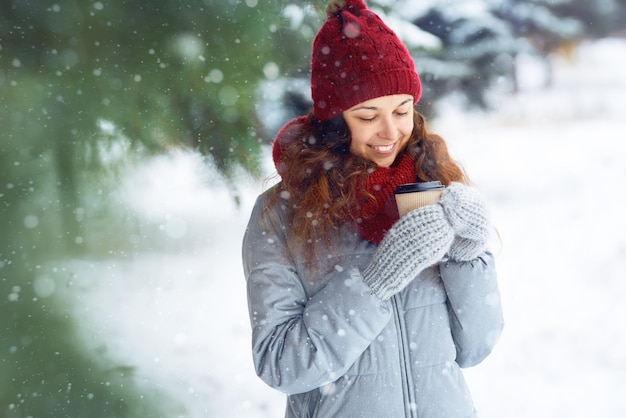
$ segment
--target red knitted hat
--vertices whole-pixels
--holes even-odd
[[[319,120],[328,120],[357,104],[378,97],[395,94],[409,94],[413,96],[415,105],[421,97],[421,84],[412,59],[407,49],[392,30],[373,12],[368,9],[363,0],[333,0],[327,10],[328,19],[318,32],[313,42],[311,62],[311,88],[315,117]]]

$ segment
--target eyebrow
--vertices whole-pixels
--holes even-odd
[[[365,109],[366,110],[378,110],[378,108],[374,106],[360,106],[349,111],[351,112]],[[412,97],[411,99],[407,99],[400,103],[396,108],[400,107],[413,100]]]

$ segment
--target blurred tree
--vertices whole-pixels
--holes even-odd
[[[559,16],[573,18],[581,23],[583,35],[587,38],[596,38],[609,36],[612,32],[616,30],[619,22],[615,20],[615,15],[619,13],[620,6],[618,1],[614,0],[603,0],[590,2],[585,0],[567,0],[569,1],[553,2],[551,6],[554,13]]]
[[[511,72],[510,57],[523,48],[524,44],[518,40],[508,26],[498,19],[485,8],[468,12],[464,6],[437,3],[429,8],[426,12],[412,20],[415,25],[437,37],[441,42],[441,48],[435,51],[417,52],[416,62],[425,86],[426,100],[432,104],[442,97],[450,93],[457,92],[466,98],[468,107],[488,108],[488,103],[485,97],[486,92],[502,78],[508,78]]]
[[[269,70],[266,59],[276,42],[272,28],[279,27],[279,3],[204,0],[187,2],[146,3],[137,0],[80,2],[68,0],[47,4],[35,1],[9,0],[1,3],[0,20],[1,57],[3,64],[0,81],[3,128],[0,141],[17,157],[16,162],[31,158],[48,158],[55,168],[64,223],[63,228],[66,246],[76,247],[82,236],[75,211],[81,207],[78,172],[90,164],[106,160],[107,140],[119,141],[122,137],[129,141],[130,149],[155,154],[173,146],[187,146],[205,154],[226,181],[232,180],[234,167],[240,166],[253,173],[259,174],[258,156],[259,142],[255,129],[253,106],[258,83]],[[104,135],[98,121],[105,121],[118,135]]]
[[[603,0],[591,2],[584,0],[496,0],[492,2],[491,9],[494,15],[508,24],[515,36],[528,40],[531,47],[531,52],[544,61],[546,68],[546,81],[549,86],[552,79],[551,59],[553,55],[558,54],[569,58],[580,41],[608,36],[625,27],[623,21],[618,16],[625,16],[626,4],[623,0]]]
[[[569,3],[569,0],[552,1],[548,0],[505,0],[495,3],[492,7],[492,12],[500,19],[508,24],[515,36],[527,40],[530,47],[526,52],[533,53],[545,62],[546,84],[550,85],[552,81],[552,69],[550,63],[551,54],[566,45],[573,45],[573,41],[584,35],[584,25],[574,17],[555,13],[555,4]],[[514,83],[514,91],[518,90],[516,71],[512,72]]]
[[[619,36],[626,36],[626,0],[615,0],[617,5],[617,10],[612,14],[611,23],[611,34],[615,34]]]
[[[467,107],[488,108],[487,95],[494,85],[503,84],[510,86],[510,91],[516,91],[517,85],[515,64],[517,55],[522,52],[533,54],[545,61],[549,80],[551,54],[556,51],[566,51],[584,37],[603,36],[624,26],[623,21],[616,17],[624,14],[624,0],[605,0],[594,2],[578,0],[463,0],[442,2],[438,0],[367,0],[368,7],[378,12],[407,45],[414,57],[417,69],[424,83],[423,97],[419,105],[422,112],[434,115],[434,104],[453,92],[465,98]],[[264,122],[270,133],[275,132],[289,117],[307,112],[311,104],[308,83],[308,58],[312,37],[324,20],[325,0],[289,0],[285,11],[293,33],[300,31],[301,39],[296,45],[303,48],[293,62],[300,65],[300,71],[282,74],[280,80],[272,82],[264,99],[276,102],[269,111],[276,115],[277,108],[281,116],[278,121]]]
[[[48,259],[93,250],[100,235],[85,231],[84,225],[102,206],[116,204],[107,200],[107,177],[103,168],[113,168],[130,160],[180,146],[200,151],[226,182],[234,182],[238,167],[260,175],[259,148],[288,118],[309,110],[308,68],[311,40],[324,19],[325,0],[177,0],[153,3],[136,0],[61,0],[46,2],[31,0],[2,0],[0,8],[0,276],[0,405],[13,405],[9,410],[0,410],[2,416],[98,416],[84,411],[97,410],[104,416],[129,416],[131,394],[126,378],[117,377],[118,386],[101,386],[115,372],[80,354],[66,310],[55,308],[34,290]],[[423,104],[427,111],[440,98],[454,91],[466,94],[470,105],[486,106],[485,91],[509,73],[509,56],[529,44],[542,51],[541,45],[580,35],[581,22],[592,12],[596,36],[624,27],[624,0],[583,1],[497,0],[442,2],[438,0],[367,0],[369,7],[379,10],[410,47],[425,85]],[[606,22],[607,4],[619,4],[619,9]],[[49,409],[60,400],[66,406]],[[519,39],[533,39],[526,44]]]
[[[116,205],[106,199],[106,165],[119,164],[181,145],[201,152],[225,182],[232,182],[238,167],[259,175],[259,137],[254,109],[259,80],[274,77],[282,62],[266,59],[277,45],[281,1],[198,0],[149,3],[137,0],[88,1],[62,0],[47,2],[28,0],[3,0],[0,4],[0,264],[0,417],[46,416],[135,417],[160,416],[159,392],[141,393],[133,386],[132,367],[107,364],[103,360],[86,357],[79,344],[67,309],[56,305],[53,297],[37,288],[43,283],[50,285],[50,260],[89,251],[98,246],[87,238],[101,239],[104,234],[88,234],[83,224],[99,209],[91,201],[96,197],[101,205]]]
[[[417,69],[423,81],[423,96],[419,105],[421,111],[427,114],[434,114],[434,104],[449,93],[458,92],[465,96],[469,106],[487,107],[484,95],[490,86],[502,77],[510,75],[510,56],[522,47],[508,26],[494,16],[483,6],[478,13],[465,7],[468,2],[443,3],[435,0],[407,0],[392,2],[385,0],[369,0],[368,7],[376,11],[406,44],[414,57]],[[303,33],[308,36],[308,42],[304,43],[307,60],[299,60],[303,69],[282,84],[284,94],[278,96],[273,89],[271,96],[282,101],[283,115],[282,122],[292,115],[305,113],[310,106],[310,95],[308,88],[308,60],[312,38],[324,19],[325,1],[314,1],[315,8],[309,2],[290,0],[286,13],[292,28],[304,28]],[[271,128],[276,131],[280,124],[275,124]]]

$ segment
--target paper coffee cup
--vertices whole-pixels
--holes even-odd
[[[395,192],[395,196],[399,214],[401,217],[412,210],[438,201],[444,188],[440,181],[431,181],[429,182],[422,182],[405,184],[397,186]]]

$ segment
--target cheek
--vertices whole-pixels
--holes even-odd
[[[402,142],[407,142],[410,137],[412,134],[414,126],[412,120],[408,122],[403,124],[401,128],[400,128],[402,133],[404,137],[404,141]]]
[[[407,135],[411,135],[412,131],[413,131],[414,125],[412,118],[407,118],[407,120],[403,122],[402,127],[403,132]]]
[[[360,130],[356,129],[356,130],[351,131],[350,151],[354,153],[362,149],[365,145],[367,141],[366,135]]]
[[[357,140],[353,137],[351,140],[349,149],[352,154],[356,155],[360,155],[362,154],[362,150],[363,144]]]

